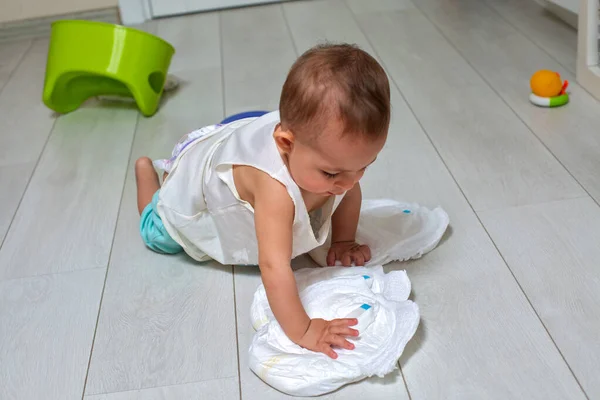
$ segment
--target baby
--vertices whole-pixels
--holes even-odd
[[[337,358],[334,347],[354,349],[346,337],[358,335],[355,319],[322,320],[309,318],[300,300],[290,260],[323,245],[331,234],[327,263],[332,266],[338,261],[345,266],[366,264],[371,258],[370,248],[355,241],[362,199],[359,182],[368,166],[374,162],[386,141],[390,119],[390,89],[386,73],[374,58],[354,45],[328,45],[311,48],[294,63],[282,89],[279,110],[259,117],[242,119],[227,124],[205,127],[186,136],[176,146],[171,159],[153,162],[145,156],[136,161],[136,173],[141,234],[147,246],[157,252],[171,254],[183,251],[198,261],[213,259],[223,264],[258,265],[271,309],[286,335],[299,346]],[[155,165],[165,170],[162,188],[155,170]]]

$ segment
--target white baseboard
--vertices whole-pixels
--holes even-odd
[[[562,7],[548,0],[529,0],[537,3],[566,23],[576,29],[578,25],[578,14],[570,10]]]
[[[96,10],[67,14],[10,22],[4,22],[0,23],[0,41],[7,41],[31,38],[47,37],[50,33],[51,27],[51,23],[58,20],[67,19],[77,19],[115,23],[120,23],[119,11],[117,7],[111,7],[111,8]]]
[[[576,29],[577,29],[578,25],[578,15],[572,11],[561,7],[557,5],[549,2],[546,9],[565,22],[569,25]]]

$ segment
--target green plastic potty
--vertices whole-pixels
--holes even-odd
[[[131,28],[107,23],[75,20],[65,20],[53,22],[47,62],[43,98],[44,103],[51,109],[59,113],[67,113],[75,110],[89,97],[101,95],[111,95],[133,97],[143,115],[152,116],[157,110],[172,56],[175,52],[173,46],[156,36]]]

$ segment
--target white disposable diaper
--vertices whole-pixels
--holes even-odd
[[[336,349],[339,357],[334,360],[325,355],[304,349],[289,340],[275,319],[269,307],[264,287],[260,286],[255,295],[251,311],[252,321],[257,331],[251,344],[249,362],[250,367],[260,378],[273,387],[288,394],[298,396],[312,396],[328,393],[344,385],[374,375],[383,376],[397,368],[397,362],[406,344],[415,332],[419,322],[419,313],[417,305],[408,299],[410,292],[410,282],[404,270],[384,274],[383,267],[356,267],[352,268],[336,267],[300,270],[296,274],[302,302],[309,316],[328,320],[356,316],[359,322],[356,327],[361,336],[347,339],[356,345],[354,350]]]
[[[371,250],[372,258],[366,265],[383,265],[395,261],[405,261],[418,258],[435,248],[441,239],[449,224],[449,218],[446,212],[438,207],[433,210],[411,203],[403,203],[392,200],[383,199],[379,200],[363,200],[356,239],[358,243],[368,245]],[[312,251],[310,255],[316,263],[322,266],[327,266],[326,259],[330,244],[330,238],[324,245]]]
[[[271,312],[263,284],[256,290],[251,310],[252,325],[256,330],[249,352],[249,366],[263,380],[274,388],[291,395],[300,396],[315,396],[333,391],[346,384],[376,375],[381,377],[394,370],[406,344],[414,334],[419,322],[419,313],[417,305],[408,299],[411,289],[410,281],[404,271],[395,271],[385,274],[380,264],[419,257],[434,248],[440,240],[448,225],[448,215],[439,208],[432,211],[414,204],[405,204],[386,200],[366,201],[362,208],[357,241],[371,246],[373,259],[367,267],[344,267],[310,268],[299,270],[295,274],[302,304],[310,317],[330,320],[340,318],[357,318],[360,337],[347,339],[355,344],[355,350],[335,349],[339,356],[334,360],[325,355],[304,349],[289,340]],[[328,246],[313,251],[311,255],[319,264],[324,265]]]

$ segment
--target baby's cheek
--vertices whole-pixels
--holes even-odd
[[[318,175],[314,173],[307,172],[302,175],[302,179],[304,183],[310,186],[314,186],[318,181]]]
[[[327,191],[331,189],[334,185],[334,181],[325,177],[321,176],[315,181],[315,182],[318,187],[319,191]]]
[[[304,183],[305,183],[305,187],[311,192],[319,192],[322,186],[318,180],[319,179],[315,179],[312,177],[308,177]]]

